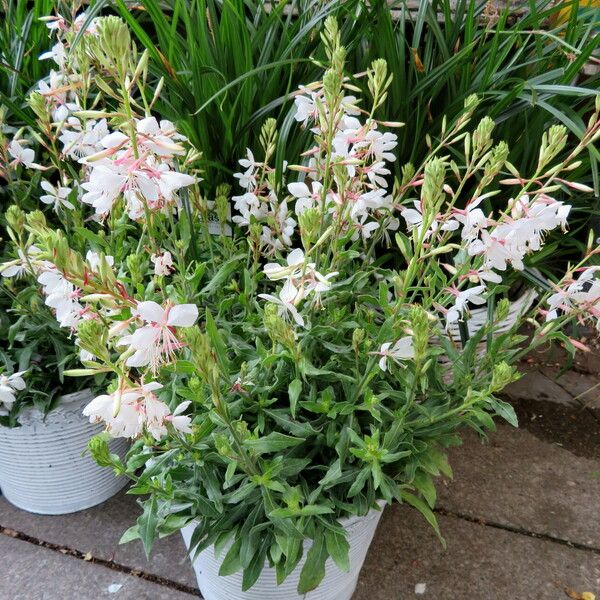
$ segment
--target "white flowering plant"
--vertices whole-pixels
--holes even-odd
[[[301,88],[295,98],[297,125],[311,130],[313,138],[301,165],[286,165],[282,173],[272,167],[277,128],[273,120],[266,121],[256,148],[240,160],[243,170],[235,175],[236,196],[224,185],[212,200],[203,196],[196,151],[174,126],[155,117],[150,99],[161,93],[146,86],[147,54],[139,55],[122,20],[101,16],[81,38],[76,61],[65,66],[61,88],[69,102],[60,106],[36,97],[38,117],[52,135],[74,133],[48,166],[49,176],[68,172],[78,191],[69,201],[88,212],[82,229],[95,254],[86,257],[38,211],[26,214],[19,266],[25,256],[62,325],[69,328],[84,354],[81,367],[70,375],[106,374],[112,383],[84,409],[92,421],[105,423],[106,433],[89,444],[96,461],[132,478],[130,493],[142,495],[143,512],[123,540],[140,537],[149,552],[155,539],[198,520],[191,547],[224,549],[221,575],[243,570],[244,588],[251,588],[266,563],[275,566],[280,583],[298,566],[305,538],[313,541],[300,576],[299,593],[314,589],[322,579],[328,556],[342,569],[348,569],[348,546],[340,518],[365,514],[379,502],[405,502],[417,508],[436,529],[434,477],[451,474],[444,449],[460,443],[459,427],[489,430],[496,415],[516,425],[514,410],[496,395],[518,376],[514,364],[532,347],[556,339],[573,349],[581,344],[561,332],[567,319],[599,320],[600,286],[596,268],[584,265],[599,250],[590,244],[583,261],[539,295],[537,306],[500,331],[511,304],[505,294],[511,272],[523,271],[549,231],[565,228],[570,206],[557,198],[580,184],[568,180],[581,152],[598,137],[598,108],[577,146],[565,156],[566,130],[555,125],[540,141],[539,161],[531,177],[516,172],[505,143],[493,144],[491,119],[470,123],[478,98],[467,99],[463,114],[424,141],[430,150],[422,165],[405,164],[401,181],[389,181],[398,124],[379,119],[378,111],[393,83],[382,60],[355,78],[346,74],[336,21],[328,19],[322,36],[328,59],[323,79]],[[107,439],[114,435],[135,440],[125,461],[109,453]],[[487,305],[487,320],[478,330],[468,330],[471,309]],[[369,100],[358,98],[357,77],[366,79]],[[66,23],[57,27],[67,41],[73,34]],[[458,323],[460,342],[447,332]],[[517,331],[526,320],[532,335]],[[467,159],[455,163],[456,147]]]
[[[36,286],[28,283],[3,280],[0,287],[0,426],[14,427],[19,425],[24,410],[34,407],[45,415],[58,404],[60,396],[77,391],[92,384],[91,378],[76,379],[64,376],[64,372],[78,366],[79,357],[66,329],[61,327],[42,299]]]

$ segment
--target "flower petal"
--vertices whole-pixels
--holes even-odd
[[[137,306],[137,311],[142,318],[143,319],[148,322],[160,323],[163,321],[165,314],[165,310],[157,303],[153,301],[145,301],[143,302],[139,302]]]
[[[192,327],[198,318],[198,307],[194,304],[183,304],[174,306],[169,311],[167,321],[167,325],[182,327]]]

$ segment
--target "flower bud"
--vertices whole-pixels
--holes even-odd
[[[121,474],[125,472],[125,468],[118,455],[110,452],[110,448],[108,444],[109,437],[107,433],[101,433],[91,438],[88,443],[88,449],[92,457],[99,466],[104,467],[112,467],[117,474]]]
[[[410,310],[409,315],[410,324],[412,332],[412,338],[415,355],[415,360],[422,360],[426,355],[430,337],[429,328],[429,320],[426,311],[419,305],[413,305]]]
[[[273,118],[268,118],[262,126],[259,138],[259,142],[265,153],[265,163],[274,152],[277,138],[277,121]]]
[[[476,94],[472,94],[467,97],[464,102],[464,108],[467,113],[472,114],[479,104],[480,100]]]
[[[267,332],[274,346],[279,343],[290,350],[295,351],[296,343],[296,335],[294,331],[286,321],[279,315],[277,306],[273,304],[267,304],[265,307],[263,321]]]
[[[496,321],[502,321],[507,318],[509,312],[510,306],[510,302],[507,298],[503,298],[498,301],[496,308],[496,312],[495,317]]]
[[[561,125],[553,125],[543,135],[539,155],[539,165],[542,166],[547,164],[555,158],[564,148],[567,142],[567,131],[565,126]]]
[[[8,227],[18,236],[22,234],[24,230],[25,220],[25,214],[19,207],[15,205],[11,205],[5,212],[5,216]]]
[[[443,188],[445,176],[445,166],[443,161],[439,158],[432,158],[426,165],[424,171],[424,179],[421,194],[422,203],[424,210],[428,213],[436,213],[438,209],[437,206],[439,201],[443,195]]]
[[[107,347],[108,337],[108,331],[106,326],[98,319],[84,319],[79,324],[77,328],[78,346],[84,350],[89,352],[99,359],[106,363],[110,362],[110,355]]]
[[[352,337],[352,346],[356,355],[360,354],[360,348],[365,337],[365,330],[360,328],[356,328],[358,329],[354,329]]]
[[[129,254],[126,258],[126,262],[127,268],[131,277],[132,285],[135,288],[138,284],[142,282],[143,275],[142,268],[142,256],[137,253],[135,254]]]
[[[47,103],[43,96],[37,92],[32,92],[29,96],[27,101],[30,107],[38,119],[44,124],[49,124],[50,120]]]
[[[473,155],[478,156],[482,155],[491,146],[492,140],[491,135],[494,128],[494,122],[490,117],[486,116],[479,123],[472,135]]]
[[[216,211],[222,231],[224,230],[224,226],[228,224],[230,219],[230,208],[229,197],[231,190],[231,186],[227,184],[222,184],[218,186],[216,191],[215,206]]]
[[[44,215],[41,211],[37,210],[26,214],[25,218],[25,222],[28,228],[37,232],[41,232],[47,229],[46,219]]]
[[[492,381],[490,385],[491,392],[498,392],[512,382],[518,379],[518,374],[515,368],[502,361],[494,365],[492,375]]]
[[[415,168],[413,164],[409,162],[404,165],[401,169],[402,174],[401,185],[405,185],[409,183],[413,178],[415,174]]]
[[[492,149],[490,158],[485,167],[483,179],[486,183],[481,185],[483,187],[489,183],[493,178],[497,176],[502,169],[508,157],[509,151],[508,145],[503,141],[501,141]]]
[[[113,15],[96,18],[97,44],[91,44],[90,47],[95,56],[96,60],[101,63],[107,59],[119,70],[121,76],[125,76],[126,66],[133,53],[130,31],[126,23],[120,18]]]
[[[371,64],[371,68],[367,72],[369,90],[374,100],[373,110],[379,106],[385,101],[387,90],[393,79],[392,75],[388,76],[387,62],[383,59],[377,59]]]
[[[303,247],[307,250],[313,245],[319,235],[320,223],[320,211],[316,208],[309,208],[302,212],[298,217],[300,231]]]

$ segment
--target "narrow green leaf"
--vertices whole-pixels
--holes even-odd
[[[343,533],[339,533],[326,529],[325,532],[325,538],[327,551],[339,569],[345,572],[348,572],[350,567],[349,556],[349,549],[350,547],[345,535]]]
[[[302,380],[295,378],[297,379],[292,380],[288,387],[288,392],[290,404],[290,410],[293,417],[295,418],[296,414],[296,406],[302,390]]]
[[[325,575],[325,563],[328,556],[324,535],[318,530],[312,545],[308,551],[306,561],[303,566],[300,576],[298,587],[298,593],[305,594],[312,590],[316,589],[323,579]]]

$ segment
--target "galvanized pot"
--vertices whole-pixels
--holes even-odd
[[[297,591],[300,574],[307,552],[311,545],[311,540],[306,540],[304,547],[304,555],[298,566],[281,585],[277,586],[275,569],[265,566],[259,578],[252,588],[242,593],[242,570],[230,576],[222,577],[218,575],[221,562],[227,551],[226,547],[219,556],[215,556],[214,547],[209,547],[200,553],[193,564],[200,590],[206,600],[350,600],[355,590],[359,575],[382,513],[383,505],[381,510],[371,510],[366,516],[340,520],[348,533],[348,539],[350,546],[350,572],[343,572],[329,558],[326,563],[326,576],[317,589],[301,596]],[[192,522],[180,531],[188,548],[196,524]]]
[[[99,467],[86,451],[89,438],[103,430],[101,426],[89,423],[88,418],[82,415],[83,407],[93,399],[90,390],[83,391],[61,397],[58,406],[45,417],[40,411],[34,408],[27,409],[20,417],[21,426],[13,428],[0,427],[0,489],[7,500],[19,508],[34,513],[51,515],[71,513],[97,505],[111,497],[127,483],[127,478],[117,478],[110,469]],[[111,452],[123,456],[127,449],[127,440],[115,439],[110,442]]]

